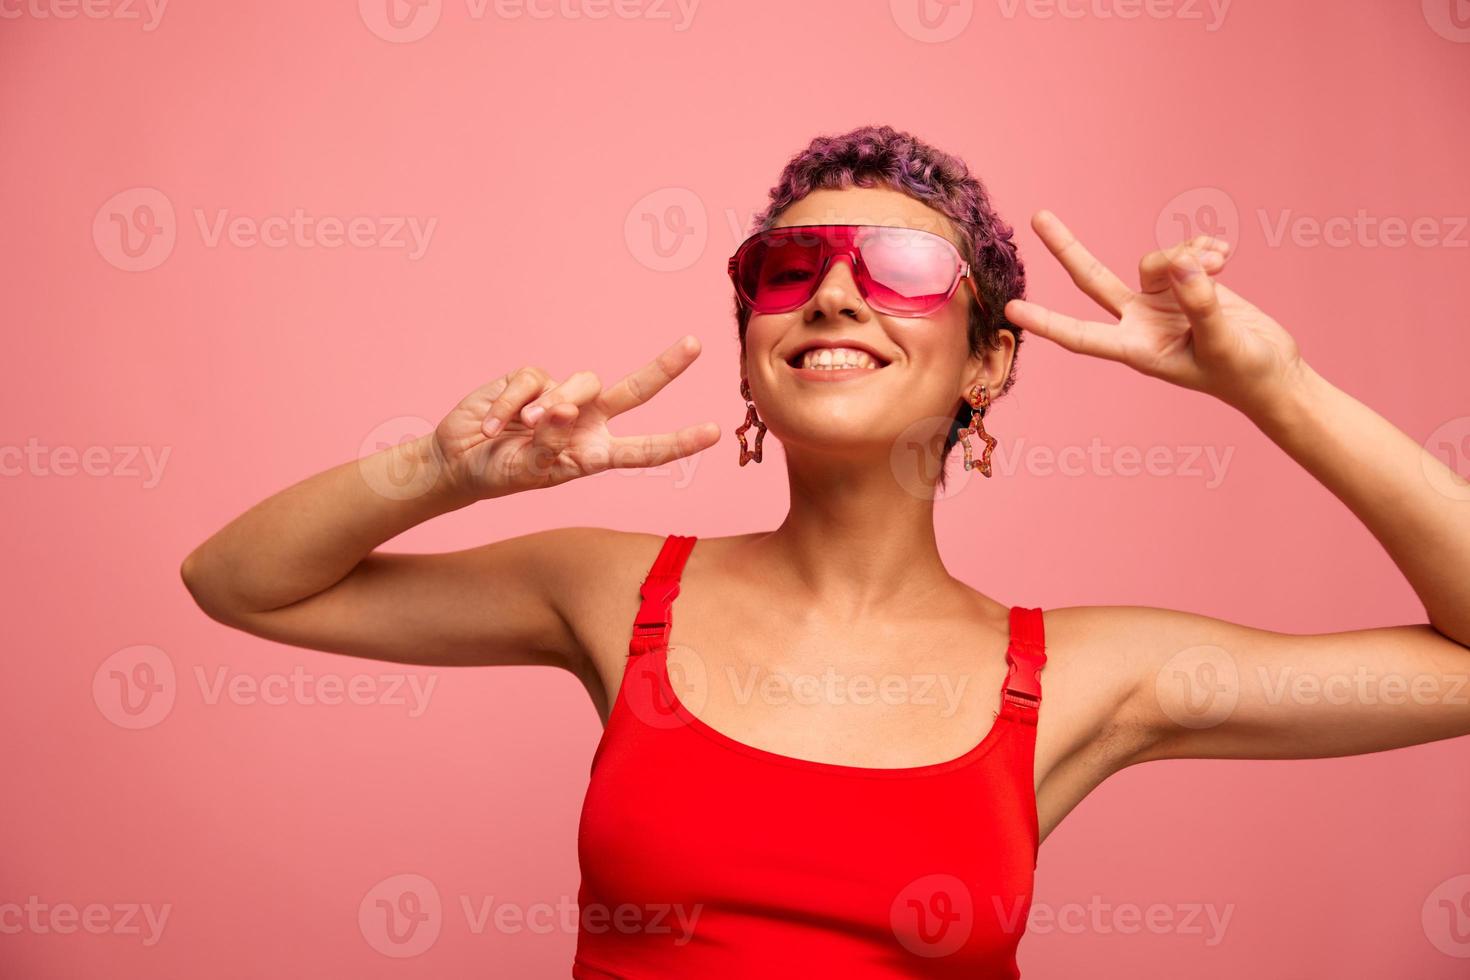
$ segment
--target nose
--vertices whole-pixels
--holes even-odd
[[[872,313],[863,299],[855,278],[854,258],[849,254],[833,256],[826,274],[809,302],[808,320],[814,319],[816,312],[834,318],[849,316],[859,321],[869,319]]]

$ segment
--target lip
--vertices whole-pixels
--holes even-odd
[[[788,363],[787,368],[798,380],[830,383],[837,382],[851,381],[880,374],[883,368],[872,369],[868,368],[840,368],[830,369],[808,368],[793,368]]]

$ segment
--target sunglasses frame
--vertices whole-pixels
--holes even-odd
[[[865,303],[878,312],[890,316],[913,318],[928,316],[944,308],[957,292],[961,281],[968,281],[976,301],[983,311],[984,304],[972,275],[970,264],[961,255],[957,247],[945,237],[934,232],[903,226],[860,224],[783,225],[757,232],[744,240],[727,262],[727,270],[740,300],[753,314],[775,315],[799,309],[811,301],[837,259],[847,257],[853,269],[854,279]],[[738,272],[740,262],[751,248],[773,233],[814,229],[825,230],[838,228],[845,229],[874,228],[899,231],[927,236],[942,244],[954,258],[956,275],[941,299],[931,307],[919,312],[893,312],[873,303],[863,282],[867,275],[857,243],[852,241],[844,247],[833,247],[829,240],[824,243],[831,251],[815,278],[811,292],[800,302],[777,309],[762,309],[743,289]]]

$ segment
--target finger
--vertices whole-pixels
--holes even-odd
[[[552,386],[520,410],[520,418],[527,426],[535,426],[548,409],[560,403],[569,403],[580,407],[595,398],[601,391],[601,381],[594,372],[584,370],[573,374],[559,384]]]
[[[1059,219],[1049,211],[1041,210],[1033,217],[1032,224],[1034,230],[1081,290],[1114,316],[1121,316],[1121,310],[1133,293],[1121,279],[1091,254]]]
[[[1225,263],[1225,253],[1218,250],[1206,249],[1196,241],[1178,245],[1166,250],[1158,250],[1147,255],[1140,261],[1139,274],[1141,292],[1150,294],[1160,292],[1170,287],[1169,265],[1171,261],[1185,251],[1190,251],[1208,274],[1214,275],[1223,270]]]
[[[1191,252],[1183,251],[1169,264],[1169,273],[1175,298],[1190,322],[1195,346],[1206,349],[1222,344],[1229,336],[1229,329],[1219,303],[1214,282]]]
[[[512,374],[501,393],[493,400],[482,423],[482,431],[488,436],[492,436],[498,431],[529,401],[542,393],[554,383],[542,369],[531,367],[523,367]]]
[[[703,451],[718,442],[720,435],[719,426],[711,421],[698,425],[685,427],[670,433],[616,438],[612,439],[609,465],[614,468],[634,468],[658,466]]]
[[[659,355],[650,363],[629,374],[602,393],[596,404],[607,417],[616,416],[646,402],[688,367],[700,353],[701,343],[692,335],[686,335]]]
[[[548,409],[534,430],[531,441],[535,459],[553,460],[569,443],[580,411],[577,405],[569,402],[560,402]]]
[[[1038,304],[1023,300],[1012,300],[1005,306],[1005,316],[1008,321],[1024,330],[1038,334],[1071,351],[1112,360],[1123,361],[1125,357],[1125,343],[1117,325],[1077,319],[1048,309]]]

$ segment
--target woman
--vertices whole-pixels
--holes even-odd
[[[711,422],[652,437],[611,436],[608,421],[651,399],[700,353],[690,336],[612,386],[585,370],[560,380],[524,366],[471,393],[427,437],[324,472],[259,503],[186,558],[182,577],[202,608],[218,621],[280,642],[382,660],[440,665],[546,664],[576,673],[606,721],[580,826],[583,884],[575,976],[1014,976],[1039,844],[1090,790],[1126,766],[1164,758],[1305,758],[1367,753],[1470,733],[1470,709],[1451,693],[1470,665],[1470,530],[1462,481],[1411,439],[1312,370],[1282,326],[1216,281],[1229,246],[1203,236],[1142,258],[1136,290],[1096,261],[1052,214],[1039,212],[1032,226],[1082,290],[1119,322],[1082,323],[1028,302],[1011,231],[962,162],[886,126],[815,141],[788,164],[755,233],[731,260],[741,344],[741,463],[760,462],[765,427],[784,444],[791,510],[776,530],[706,540],[569,526],[445,555],[392,554],[373,550],[405,529],[455,508],[620,467],[656,466],[712,447],[720,432]],[[940,563],[931,498],[953,445],[989,476],[988,406],[1011,386],[1022,331],[1222,400],[1240,411],[1344,502],[1383,544],[1425,604],[1429,624],[1296,636],[1153,607],[1011,607],[952,578]],[[1279,699],[1263,682],[1289,666],[1305,673],[1431,679],[1446,696],[1426,699]],[[896,460],[917,445],[929,456],[918,485]]]

